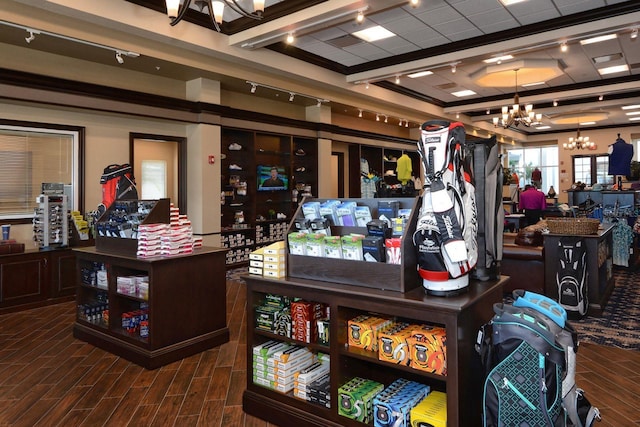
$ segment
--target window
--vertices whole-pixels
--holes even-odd
[[[79,128],[21,122],[0,121],[0,203],[0,217],[4,220],[22,220],[32,218],[36,204],[36,197],[41,193],[42,183],[62,183],[65,187],[65,193],[69,199],[70,206],[75,210],[79,209],[81,196],[80,179],[80,155],[84,129]]]
[[[517,174],[520,180],[519,186],[523,187],[527,184],[532,184],[531,174],[537,168],[541,171],[542,179],[542,186],[541,190],[546,193],[552,185],[556,191],[559,187],[558,160],[558,146],[544,146],[542,147],[521,148],[507,149],[507,159],[509,169]]]
[[[573,167],[573,183],[580,182],[584,183],[589,186],[597,183],[604,184],[613,184],[613,176],[608,175],[608,167],[609,155],[578,155],[572,157]]]
[[[141,165],[142,175],[141,198],[147,200],[155,200],[167,197],[166,185],[167,179],[167,165],[165,161],[161,160],[142,160]]]

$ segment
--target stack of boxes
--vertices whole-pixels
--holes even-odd
[[[318,354],[318,361],[294,375],[295,379],[294,384],[294,396],[329,408],[330,404],[329,377],[330,365],[329,360],[329,356],[325,354]]]
[[[446,330],[442,327],[426,325],[417,325],[404,322],[400,322],[368,314],[362,314],[348,321],[348,347],[359,348],[370,351],[377,352],[379,360],[400,364],[419,370],[439,375],[447,375],[446,352]]]
[[[255,275],[267,277],[278,278],[286,277],[286,246],[284,241],[279,241],[258,249],[252,252],[249,257],[249,273]]]
[[[374,397],[384,389],[384,385],[372,380],[359,377],[355,377],[338,388],[338,411],[339,415],[346,417],[368,424],[373,420],[373,403]]]
[[[253,352],[253,380],[255,384],[261,385],[283,393],[287,393],[293,390],[296,374],[315,363],[317,358],[308,348],[300,346],[292,346],[285,343],[273,341],[269,341],[263,345],[254,347]]]
[[[374,427],[411,427],[410,411],[430,393],[430,387],[416,382],[400,378],[395,381],[376,396],[373,401],[374,413]]]

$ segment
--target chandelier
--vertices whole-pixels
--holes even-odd
[[[242,7],[237,0],[226,0],[222,1],[216,0],[196,0],[195,4],[199,9],[201,13],[206,7],[216,31],[221,32],[220,26],[223,21],[223,12],[226,5],[239,15],[257,20],[262,19],[262,14],[264,11],[264,0],[253,0],[253,13]],[[191,0],[185,0],[181,8],[180,0],[165,0],[167,9],[167,14],[171,20],[171,25],[174,26],[182,20],[191,3]]]
[[[563,148],[567,150],[582,149],[587,149],[592,150],[596,149],[596,144],[592,141],[590,141],[588,136],[584,136],[584,137],[580,135],[580,130],[578,127],[576,137],[570,137],[568,143],[563,143]]]
[[[502,117],[493,117],[493,123],[495,127],[501,126],[505,128],[508,128],[513,125],[518,126],[520,123],[527,127],[541,123],[542,115],[541,113],[536,114],[533,110],[533,105],[529,104],[522,106],[520,105],[519,96],[517,92],[517,75],[518,69],[515,69],[515,92],[513,104],[511,107],[507,106],[502,107]]]

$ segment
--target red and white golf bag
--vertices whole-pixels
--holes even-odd
[[[460,122],[428,121],[422,125],[418,148],[424,167],[425,181],[421,207],[413,241],[417,251],[417,268],[427,292],[437,295],[445,295],[461,291],[468,286],[470,270],[475,266],[478,256],[478,251],[476,238],[478,225],[474,186],[469,165],[465,162],[463,145],[465,141],[464,126]]]

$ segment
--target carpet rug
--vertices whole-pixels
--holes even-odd
[[[640,350],[640,272],[622,268],[614,268],[615,287],[605,308],[602,317],[587,316],[582,319],[569,321],[577,331],[580,342],[589,342],[602,345],[632,350]]]

